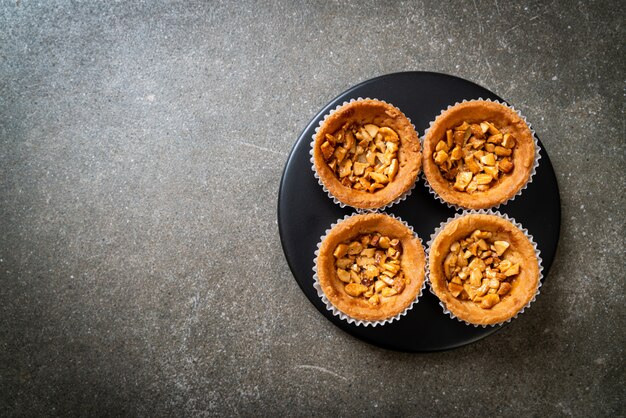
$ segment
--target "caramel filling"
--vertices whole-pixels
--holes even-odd
[[[476,230],[462,240],[454,242],[450,247],[448,254],[443,262],[443,266],[447,287],[453,296],[461,300],[469,300],[477,304],[484,309],[490,309],[498,303],[509,294],[520,271],[520,265],[505,258],[510,245],[508,241],[493,239],[493,232]]]
[[[344,283],[344,289],[347,294],[356,298],[363,298],[373,305],[378,305],[386,298],[402,293],[405,287],[411,280],[405,277],[401,267],[402,246],[400,241],[377,233],[363,234],[352,240],[339,244],[334,251],[336,274],[338,279]]]
[[[392,129],[388,127],[382,127],[372,124],[359,125],[348,123],[334,133],[325,135],[325,139],[320,148],[325,161],[344,186],[357,190],[373,193],[393,181],[399,170],[398,151],[400,144],[399,135]]]
[[[499,179],[511,172],[515,166],[512,159],[516,141],[512,134],[501,132],[493,123],[486,121],[471,124],[466,121],[452,129],[447,130],[445,137],[438,142],[432,157],[439,168],[444,178],[453,183],[453,188],[458,191],[470,193],[487,190],[495,185]]]

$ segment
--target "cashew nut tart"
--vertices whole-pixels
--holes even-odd
[[[530,178],[535,160],[535,144],[531,130],[523,119],[513,110],[507,106],[495,102],[475,100],[458,104],[450,108],[437,117],[424,137],[423,166],[427,181],[435,192],[446,202],[465,208],[474,209],[489,208],[505,202],[517,194]]]
[[[320,286],[329,301],[339,310],[355,320],[375,321],[389,319],[401,313],[414,302],[423,285],[425,277],[425,252],[419,240],[408,227],[398,220],[382,213],[372,213],[353,216],[339,223],[327,234],[320,247],[317,259],[317,272]]]
[[[321,181],[331,195],[344,204],[357,208],[366,209],[380,208],[394,201],[410,190],[415,182],[421,166],[420,143],[416,132],[411,123],[401,111],[393,106],[378,100],[365,99],[351,102],[344,105],[327,117],[316,134],[313,145],[313,157],[315,169]]]
[[[537,293],[540,275],[539,262],[533,245],[525,234],[511,222],[495,215],[479,214],[469,214],[448,222],[436,237],[431,246],[429,256],[430,282],[433,291],[453,315],[460,319],[475,325],[494,325],[512,318],[530,302]]]

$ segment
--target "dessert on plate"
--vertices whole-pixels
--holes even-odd
[[[431,125],[424,138],[423,166],[426,179],[431,188],[444,202],[464,208],[475,209],[489,208],[503,203],[514,197],[529,181],[533,173],[536,161],[536,146],[533,134],[526,122],[518,113],[506,105],[496,102],[480,100],[473,100],[457,104],[442,112]]]
[[[369,99],[361,99],[344,104],[326,117],[315,135],[312,143],[313,167],[322,185],[340,203],[359,209],[376,209],[394,203],[409,192],[414,185],[421,166],[420,142],[413,126],[406,116],[397,108],[382,101]]]
[[[451,314],[460,320],[476,325],[495,325],[506,321],[514,317],[534,299],[540,285],[540,266],[535,247],[526,234],[510,221],[497,215],[472,213],[460,216],[445,224],[433,240],[429,250],[429,277],[431,289]]]
[[[409,227],[396,218],[381,213],[356,214],[340,222],[331,229],[322,241],[316,261],[317,278],[324,297],[339,311],[349,318],[364,321],[380,321],[397,317],[410,307],[421,293],[425,277],[425,254],[420,241]]]

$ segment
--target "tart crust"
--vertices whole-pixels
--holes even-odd
[[[383,207],[400,197],[412,187],[416,180],[422,163],[419,138],[411,123],[401,111],[393,106],[381,101],[370,99],[364,99],[345,104],[327,117],[315,136],[313,147],[313,157],[315,169],[320,179],[331,195],[344,204],[361,209],[371,209]],[[399,171],[393,180],[383,188],[373,193],[353,189],[343,185],[325,161],[320,148],[325,139],[325,134],[332,134],[342,127],[346,122],[354,122],[360,125],[371,124],[390,127],[399,135],[400,143],[398,151]]]
[[[402,312],[413,303],[423,285],[425,277],[425,253],[420,241],[403,223],[396,219],[381,213],[355,215],[339,223],[327,234],[320,247],[317,259],[317,272],[320,286],[328,299],[336,308],[352,318],[360,320],[371,321],[385,320],[394,317]],[[410,278],[410,282],[401,293],[390,297],[381,297],[380,305],[372,305],[366,299],[349,296],[344,289],[345,284],[337,278],[333,253],[338,244],[357,237],[362,234],[368,234],[378,232],[391,238],[398,238],[401,242],[403,250],[401,266],[406,278]]]
[[[480,209],[489,208],[505,202],[515,196],[520,189],[527,183],[530,178],[535,159],[535,144],[531,130],[523,119],[512,109],[504,105],[494,102],[479,100],[473,100],[458,104],[450,108],[437,117],[424,137],[423,165],[426,178],[433,190],[445,201],[451,204],[470,209]],[[444,138],[448,129],[452,129],[465,121],[469,123],[479,123],[486,120],[492,122],[503,133],[508,133],[513,135],[517,142],[513,154],[514,169],[510,173],[501,177],[492,187],[484,191],[477,191],[471,194],[463,191],[458,191],[453,188],[453,183],[444,178],[433,158],[437,142]]]
[[[431,245],[429,255],[430,283],[433,291],[451,313],[461,320],[477,325],[493,325],[503,322],[512,318],[531,301],[537,292],[539,283],[539,263],[533,245],[525,234],[513,224],[507,220],[494,215],[480,214],[468,214],[449,222],[436,237]],[[449,251],[451,244],[467,236],[477,229],[494,233],[494,240],[506,240],[511,244],[507,251],[507,258],[514,263],[519,263],[521,267],[519,274],[512,283],[512,289],[502,300],[490,309],[483,309],[476,303],[469,300],[461,300],[453,296],[446,286],[446,280],[443,268],[443,262]]]

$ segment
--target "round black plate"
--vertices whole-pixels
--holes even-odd
[[[465,99],[488,98],[503,101],[500,97],[482,87],[463,79],[443,74],[422,72],[407,72],[386,75],[366,81],[348,90],[333,100],[316,115],[299,137],[287,161],[281,181],[278,200],[278,223],[283,250],[294,277],[305,294],[318,310],[333,323],[353,336],[381,347],[410,352],[420,352],[450,349],[469,344],[497,331],[501,326],[485,328],[468,326],[444,314],[437,298],[426,289],[419,301],[405,317],[381,327],[367,327],[351,325],[334,316],[327,310],[313,287],[313,261],[317,243],[328,227],[339,218],[354,212],[351,208],[339,208],[323,191],[312,173],[309,151],[311,138],[322,117],[338,105],[353,98],[366,97],[381,99],[398,107],[410,118],[420,136],[443,108]],[[498,210],[513,217],[527,229],[539,247],[543,261],[544,282],[553,260],[558,242],[560,225],[560,201],[557,181],[550,160],[542,146],[540,163],[532,182],[522,195]],[[429,239],[430,235],[439,224],[455,213],[428,193],[424,180],[420,178],[413,192],[405,201],[391,207],[387,212],[395,214],[411,225],[425,244]]]

